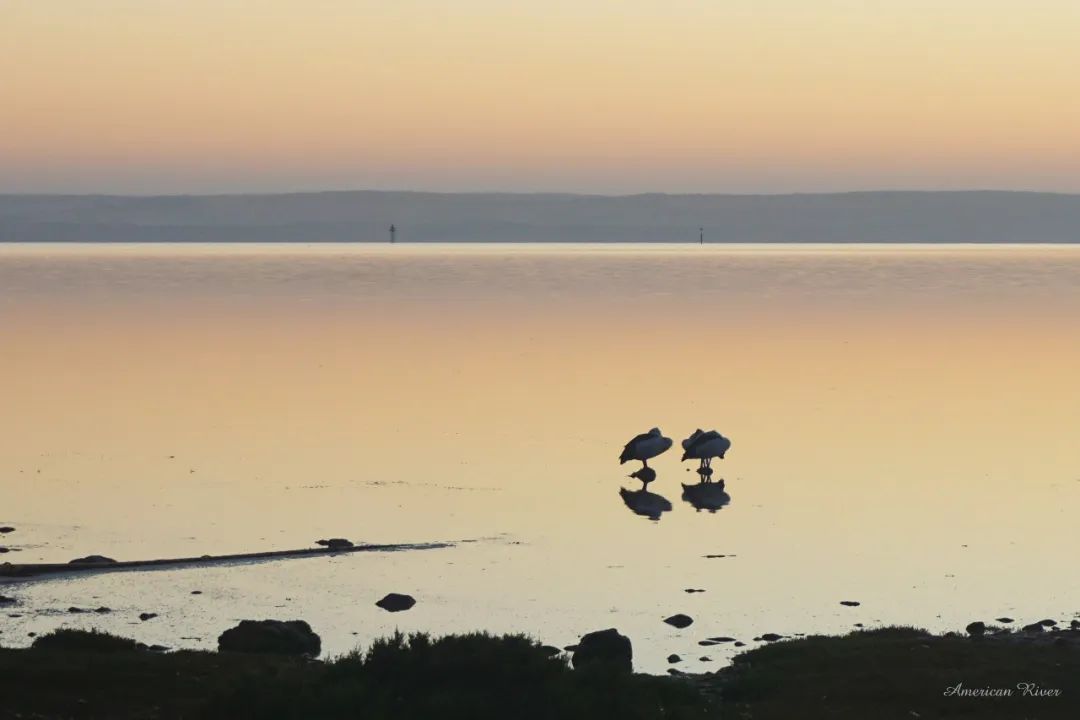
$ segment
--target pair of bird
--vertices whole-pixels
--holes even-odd
[[[638,435],[627,443],[619,459],[621,464],[634,460],[641,461],[644,466],[629,476],[642,481],[644,488],[656,478],[656,471],[648,466],[647,461],[667,451],[674,442],[665,436],[655,427],[646,433]],[[730,440],[714,430],[704,431],[699,428],[681,443],[684,450],[681,460],[698,459],[700,464],[697,470],[703,482],[710,482],[712,474],[711,461],[717,457],[723,459],[731,444]]]

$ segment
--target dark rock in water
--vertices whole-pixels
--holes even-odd
[[[8,605],[17,603],[16,598],[7,596],[0,595],[0,605]]]
[[[976,621],[966,625],[966,632],[973,637],[980,637],[984,635],[986,631],[986,626],[984,622],[980,621]]]
[[[103,606],[94,610],[95,613],[102,614],[107,614],[112,612],[111,608]]]
[[[113,559],[105,556],[97,555],[88,556],[71,560],[68,564],[112,564],[117,562]]]
[[[83,609],[76,607],[69,607],[67,611],[68,613],[75,614],[85,613],[86,611]]]
[[[199,590],[195,590],[190,592],[191,595],[201,595],[203,591]]]
[[[580,668],[590,665],[605,665],[613,669],[629,673],[632,672],[632,645],[630,639],[622,635],[614,628],[585,634],[581,639],[572,657],[573,668]]]
[[[557,647],[552,646],[548,645],[541,645],[540,650],[548,657],[553,657],[560,654],[563,651]]]
[[[706,591],[703,589],[698,589],[688,588],[683,591],[689,594],[698,593],[703,593]]]
[[[716,641],[710,640],[703,640],[698,642],[698,645],[703,647],[714,646],[720,644]]]
[[[701,656],[699,659],[700,662],[711,662],[711,658],[708,656]]]
[[[727,557],[727,555],[721,554],[708,554],[704,556],[707,559],[714,559],[723,558]]]
[[[761,639],[768,642],[774,642],[779,640],[783,638],[783,636],[775,633],[766,633],[761,636]]]
[[[298,620],[290,621],[266,620],[259,621],[245,620],[238,625],[222,633],[218,639],[218,651],[229,652],[317,656],[321,651],[321,639],[306,622]]]
[[[672,654],[667,657],[667,662],[671,664],[679,663],[682,659],[678,654]]]
[[[1014,622],[1013,618],[1007,617],[1000,617],[995,619],[996,621],[1000,623],[1007,624]]]
[[[1042,633],[1044,630],[1044,626],[1040,623],[1032,623],[1021,627],[1022,631],[1028,633]]]
[[[735,641],[734,643],[734,647],[741,647],[745,646],[745,643],[741,641]]]
[[[166,646],[159,645],[155,643],[154,645],[150,645],[147,649],[152,652],[166,652],[170,649]]]
[[[327,540],[323,539],[317,541],[316,544],[326,547],[331,550],[340,550],[349,549],[354,547],[354,543],[344,538],[332,538]]]
[[[152,619],[157,617],[158,615],[155,613],[144,612],[139,615],[139,620],[144,622]]]
[[[4,527],[0,527],[0,534],[7,534],[15,531],[15,528],[10,526],[2,526]]]
[[[863,628],[865,624],[861,623],[856,623],[855,622],[854,627],[861,628]]]
[[[377,606],[390,612],[394,612],[407,611],[415,605],[416,601],[414,598],[408,595],[395,593],[389,593],[376,603]]]
[[[734,642],[735,638],[723,636],[719,636],[721,637],[716,637],[708,638],[709,641],[716,643],[721,643]]]
[[[1080,620],[1073,619],[1070,623],[1070,628],[1074,630],[1080,630]]]
[[[12,551],[10,549],[6,547],[0,546],[0,554],[4,554]]]
[[[1040,621],[1039,625],[1040,624],[1045,627],[1053,627],[1057,625],[1057,621],[1052,619],[1045,619]]]
[[[675,668],[668,668],[667,671],[668,674],[674,676],[683,676],[687,674]]]
[[[664,622],[679,629],[682,629],[689,626],[693,623],[693,619],[684,614],[677,614],[665,619]]]
[[[860,606],[861,603],[858,601],[854,601],[846,600],[844,601],[840,601],[840,605],[851,607],[855,607]]]

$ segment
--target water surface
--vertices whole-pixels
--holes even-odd
[[[0,643],[16,646],[57,625],[94,625],[170,647],[213,647],[217,634],[241,617],[305,618],[333,655],[395,629],[523,631],[560,646],[591,630],[615,626],[633,638],[638,669],[660,672],[672,651],[691,659],[682,669],[709,669],[726,660],[731,648],[697,646],[705,637],[845,631],[855,624],[910,623],[934,629],[960,628],[972,619],[1070,617],[1080,610],[1080,578],[1070,571],[1080,534],[1072,517],[1080,497],[1080,332],[1080,249],[1070,247],[876,246],[297,246],[0,245],[0,522],[19,528],[0,542],[18,550],[2,560],[60,562],[92,553],[127,559],[304,547],[328,535],[376,543],[469,540],[450,549],[56,579],[6,587],[23,605],[0,615]],[[674,450],[652,462],[660,476],[650,488],[673,505],[657,522],[630,512],[617,491],[636,486],[616,461],[624,441],[654,425],[678,440],[698,427],[717,428],[734,440],[730,454],[714,464],[731,501],[716,512],[697,510],[680,496],[694,477]],[[389,615],[372,604],[388,591],[413,593],[420,602],[408,613]],[[67,607],[113,607],[111,616],[72,616]],[[660,621],[678,611],[696,618],[681,632]],[[135,617],[146,609],[160,616],[144,624]]]

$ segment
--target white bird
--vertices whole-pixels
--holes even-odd
[[[627,443],[619,459],[621,464],[631,460],[637,460],[642,462],[644,468],[648,468],[647,460],[657,456],[668,450],[672,444],[672,439],[663,436],[658,428],[653,428],[646,433],[638,435]]]
[[[698,471],[703,480],[711,474],[711,460],[715,457],[723,459],[727,451],[731,446],[731,441],[714,430],[705,432],[698,428],[693,434],[681,443],[684,450],[682,461],[690,459],[700,459],[700,465]]]

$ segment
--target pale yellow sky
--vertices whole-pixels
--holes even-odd
[[[177,192],[344,188],[500,190],[767,192],[878,188],[1005,188],[1080,191],[1080,4],[1074,0],[723,0],[525,1],[345,0],[5,0],[0,5],[0,191]]]

